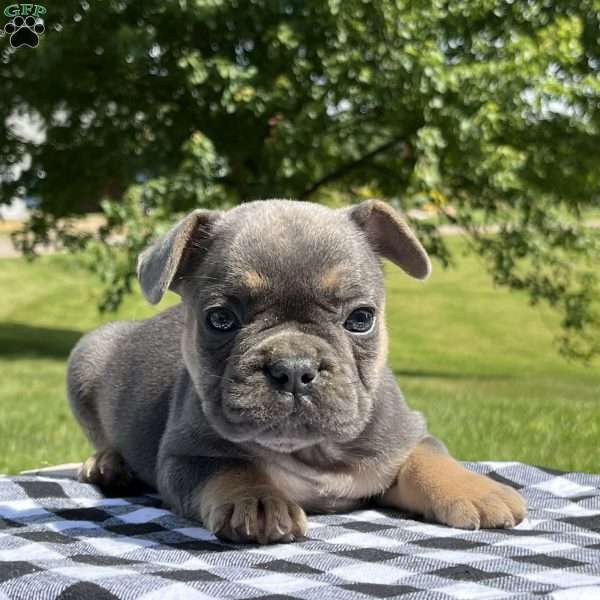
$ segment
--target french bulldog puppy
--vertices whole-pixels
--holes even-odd
[[[380,257],[389,259],[414,278],[427,279],[431,266],[425,250],[389,204],[372,200],[338,211],[315,204],[286,200],[252,201],[228,211],[195,210],[139,256],[138,277],[145,297],[154,305],[169,288],[181,296],[183,302],[147,320],[110,323],[84,336],[71,353],[68,370],[68,392],[73,412],[97,452],[83,464],[79,479],[120,494],[136,479],[158,490],[167,505],[178,514],[201,521],[216,536],[236,542],[267,543],[291,541],[307,532],[306,512],[346,511],[373,501],[461,529],[512,527],[524,518],[527,506],[516,490],[469,471],[449,456],[443,444],[429,434],[423,415],[408,408],[386,363],[388,341],[384,319],[384,279]]]

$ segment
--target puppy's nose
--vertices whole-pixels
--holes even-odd
[[[266,365],[266,371],[269,378],[276,388],[291,393],[299,393],[306,390],[310,383],[314,381],[318,375],[318,368],[314,361],[308,358],[295,358],[281,358],[271,363]]]

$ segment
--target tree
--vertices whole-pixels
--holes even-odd
[[[596,0],[514,2],[510,0],[402,1],[324,0],[113,0],[51,4],[45,17],[47,30],[37,49],[3,49],[0,103],[7,115],[29,113],[42,121],[46,139],[37,145],[21,139],[6,122],[0,124],[0,163],[7,169],[31,155],[31,165],[10,181],[6,170],[0,188],[2,202],[20,192],[40,199],[40,206],[19,243],[27,251],[53,233],[70,246],[87,246],[108,286],[103,307],[114,307],[130,286],[137,251],[175,214],[195,206],[230,205],[253,198],[288,197],[311,200],[381,196],[408,208],[434,204],[441,217],[467,229],[471,250],[480,254],[496,283],[528,293],[533,303],[545,301],[562,314],[561,352],[587,360],[600,351],[597,267],[600,249],[597,232],[583,223],[589,209],[599,206],[600,3]],[[74,233],[63,219],[100,207],[108,214],[108,224],[96,239]],[[430,252],[447,264],[452,258],[434,223],[415,223]],[[107,244],[108,234],[124,229],[124,240]]]

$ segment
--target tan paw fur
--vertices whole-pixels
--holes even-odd
[[[206,528],[220,538],[238,543],[257,543],[262,544],[290,542],[306,534],[307,526],[306,514],[300,506],[287,498],[273,486],[263,474],[252,467],[245,469],[232,469],[214,476],[203,486],[199,496],[201,518]]]
[[[382,504],[421,514],[427,518],[456,528],[467,529],[490,528],[511,528],[523,520],[527,513],[526,503],[522,496],[513,489],[484,476],[469,471],[452,458],[424,445],[419,445],[402,466],[394,485],[383,495]]]

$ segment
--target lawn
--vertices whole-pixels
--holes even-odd
[[[435,268],[432,278],[424,283],[411,280],[392,267],[388,268],[387,322],[390,329],[390,363],[410,404],[427,415],[431,430],[445,441],[455,456],[467,460],[516,460],[558,468],[600,472],[597,450],[600,433],[600,370],[569,363],[559,357],[551,340],[557,319],[550,312],[531,308],[524,297],[494,288],[475,258],[466,258],[455,271]],[[64,385],[67,354],[82,333],[111,318],[143,318],[155,312],[138,294],[127,299],[117,315],[101,317],[95,312],[98,289],[94,279],[69,256],[59,255],[42,258],[30,264],[21,259],[0,259],[0,473],[14,473],[24,469],[85,459],[90,450],[69,412]]]

